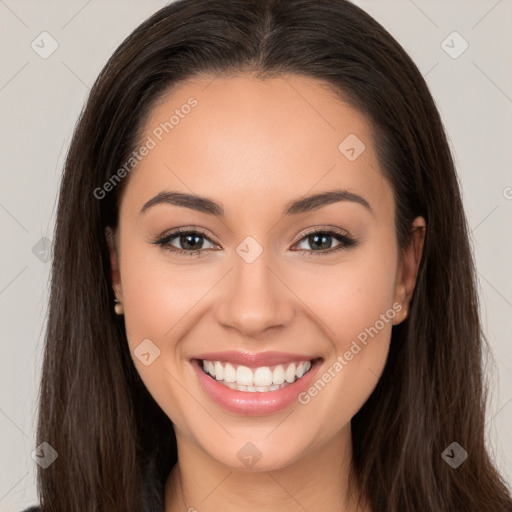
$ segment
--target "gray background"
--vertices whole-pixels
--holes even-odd
[[[50,261],[47,246],[52,237],[59,180],[72,131],[91,85],[113,51],[138,24],[167,2],[163,1],[98,1],[30,1],[0,0],[1,66],[0,70],[1,154],[0,223],[2,234],[2,263],[0,267],[1,352],[0,361],[0,511],[18,511],[37,500],[35,489],[35,466],[31,454],[35,447],[36,410],[47,302]],[[512,347],[510,336],[512,325],[511,225],[512,209],[511,137],[512,133],[512,0],[413,0],[360,0],[356,2],[385,26],[406,49],[425,76],[443,118],[458,170],[477,261],[483,323],[496,362],[489,372],[491,383],[487,428],[491,452],[508,481],[512,483]],[[51,50],[51,39],[39,35],[46,30],[58,44],[56,51],[44,60],[31,46],[34,40],[39,52]],[[458,56],[467,41],[468,49]]]

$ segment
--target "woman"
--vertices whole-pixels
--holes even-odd
[[[50,308],[41,388],[38,445],[46,441],[59,456],[37,475],[42,511],[236,510],[385,511],[512,511],[510,492],[494,467],[484,444],[484,386],[480,359],[483,339],[479,322],[474,269],[456,173],[440,117],[421,74],[399,44],[365,12],[346,1],[183,0],[163,8],[134,31],[111,57],[93,88],[74,135],[63,176],[56,229]]]

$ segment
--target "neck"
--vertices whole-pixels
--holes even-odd
[[[348,512],[371,512],[367,504],[356,507],[358,486],[353,481],[351,487],[353,493],[349,493],[349,470],[352,457],[350,423],[335,439],[283,468],[267,471],[243,471],[226,466],[213,459],[187,437],[177,434],[179,461],[168,476],[165,491],[165,512],[205,512],[222,510],[224,512],[276,512],[293,512],[306,510]]]

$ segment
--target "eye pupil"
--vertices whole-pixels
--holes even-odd
[[[200,243],[202,239],[201,235],[190,234],[180,235],[180,243],[184,250],[196,250],[200,248],[202,244]]]
[[[327,249],[331,248],[331,238],[333,237],[325,234],[316,234],[314,235],[309,237],[310,243],[312,247],[316,247],[322,249]],[[326,245],[326,247],[322,247],[322,243]],[[310,240],[314,240],[313,244]]]

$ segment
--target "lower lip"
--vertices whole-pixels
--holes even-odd
[[[274,391],[262,392],[247,392],[234,390],[223,385],[205,373],[202,368],[202,362],[198,360],[191,361],[197,373],[200,383],[209,396],[220,406],[232,412],[245,415],[252,415],[256,416],[270,414],[283,410],[297,400],[298,395],[306,389],[311,383],[322,361],[321,359],[317,359],[312,362],[310,370],[301,378],[283,388]]]

